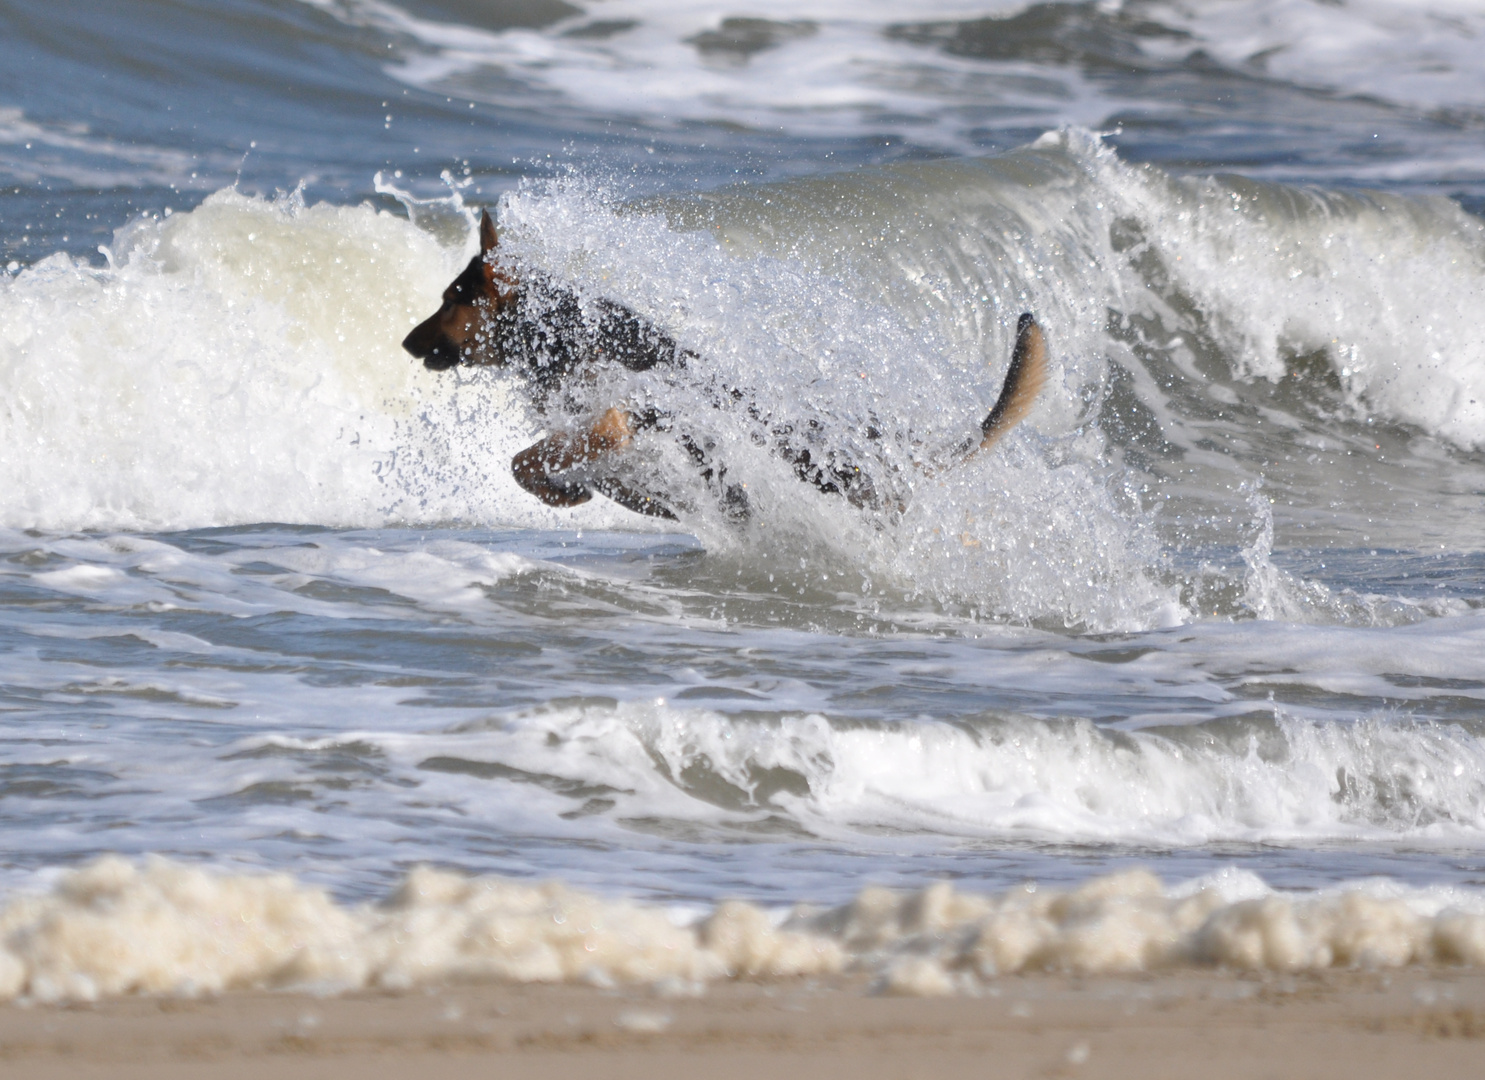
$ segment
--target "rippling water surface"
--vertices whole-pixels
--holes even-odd
[[[944,876],[983,891],[1146,866],[1172,883],[1248,870],[1280,889],[1485,887],[1485,165],[1484,5],[1464,0],[1219,0],[1027,4],[955,0],[908,13],[898,5],[421,0],[133,0],[88,10],[16,0],[0,6],[0,408],[0,877],[14,891],[48,887],[60,870],[109,853],[294,875],[348,899],[382,896],[417,865],[567,881],[610,897],[841,902],[871,882],[915,889]],[[749,491],[751,518],[732,522],[669,434],[642,436],[631,467],[672,494],[681,519],[657,524],[600,499],[572,511],[542,507],[509,479],[508,459],[542,431],[521,386],[496,371],[432,374],[397,346],[475,249],[473,213],[496,210],[507,255],[644,312],[706,360],[668,379],[607,372],[577,390],[572,415],[639,398],[681,417]],[[1046,326],[1053,374],[1035,412],[991,454],[941,468],[996,396],[1021,310]],[[809,431],[815,450],[864,467],[889,509],[863,510],[798,483],[758,425]],[[713,408],[718,386],[745,387],[755,410]]]

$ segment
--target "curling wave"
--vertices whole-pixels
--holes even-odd
[[[745,545],[779,559],[869,567],[876,582],[974,609],[1086,628],[1139,628],[1185,617],[1165,576],[1154,505],[1166,499],[1164,543],[1191,538],[1190,521],[1221,522],[1218,538],[1245,543],[1249,510],[1233,486],[1272,472],[1276,497],[1303,508],[1356,481],[1355,453],[1378,451],[1338,522],[1397,518],[1390,468],[1439,493],[1439,532],[1457,531],[1459,475],[1483,468],[1473,457],[1428,463],[1485,444],[1485,351],[1474,314],[1485,273],[1485,227],[1448,202],[1310,191],[1229,179],[1183,180],[1124,164],[1089,135],[1068,131],[999,158],[917,164],[624,206],[578,183],[531,189],[504,200],[502,248],[593,296],[610,296],[643,311],[707,359],[688,379],[602,378],[588,388],[594,407],[637,398],[682,418],[746,486],[757,515]],[[469,216],[455,194],[438,207],[401,195],[414,221],[368,207],[305,206],[293,196],[267,202],[222,191],[193,211],[124,229],[104,271],[56,256],[0,283],[0,393],[6,413],[0,522],[16,528],[174,528],[273,521],[342,525],[449,521],[590,526],[634,521],[604,502],[559,516],[518,491],[506,464],[536,427],[498,372],[437,380],[395,347],[470,250]],[[943,462],[995,397],[1020,310],[1035,310],[1049,332],[1053,377],[1032,415],[997,451],[947,471]],[[822,457],[841,456],[870,470],[893,513],[868,513],[804,490],[737,410],[717,409],[718,387],[746,387],[765,423],[809,433]],[[738,539],[705,496],[687,455],[658,434],[640,442],[635,466],[656,470],[687,512],[684,525],[720,548]]]

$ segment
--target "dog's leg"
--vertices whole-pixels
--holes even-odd
[[[611,407],[586,431],[576,435],[565,432],[553,433],[512,458],[512,475],[523,488],[549,505],[565,507],[579,505],[591,499],[591,492],[581,483],[560,479],[558,475],[628,447],[632,437],[632,420],[625,411]]]
[[[613,477],[603,477],[592,482],[593,488],[621,506],[638,514],[671,520],[676,520],[678,516],[654,496],[637,490]]]
[[[591,500],[593,494],[581,483],[551,477],[552,463],[562,454],[562,445],[554,435],[526,449],[514,457],[512,463],[512,474],[522,488],[550,506],[569,507],[580,505]]]
[[[575,506],[590,501],[594,489],[628,509],[648,516],[675,519],[675,514],[652,495],[637,491],[613,477],[600,477],[586,483],[559,475],[619,453],[630,445],[635,430],[645,425],[644,418],[638,418],[619,408],[610,408],[587,430],[577,435],[560,432],[551,435],[516,455],[512,462],[512,475],[523,488],[549,505],[563,507]]]

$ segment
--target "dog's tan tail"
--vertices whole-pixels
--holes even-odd
[[[987,450],[1029,413],[1045,384],[1047,376],[1046,348],[1042,331],[1031,313],[1023,313],[1018,320],[1017,336],[1011,360],[999,398],[981,425],[982,438],[976,450]]]

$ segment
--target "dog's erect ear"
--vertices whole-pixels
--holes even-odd
[[[498,240],[498,234],[494,221],[487,210],[483,210],[480,222],[480,232],[481,254],[487,254],[497,246]]]

